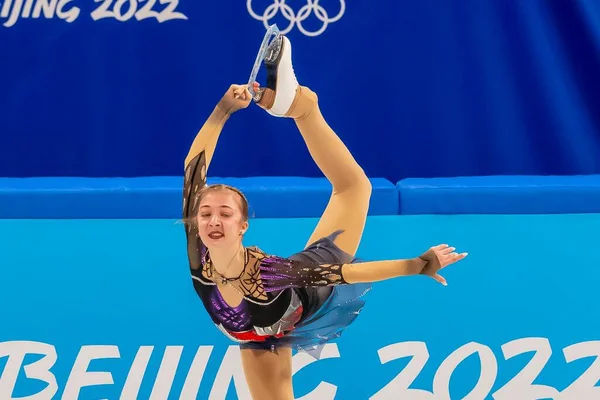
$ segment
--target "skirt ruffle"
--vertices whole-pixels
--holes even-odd
[[[342,333],[352,324],[361,312],[365,304],[364,296],[371,290],[371,284],[352,284],[336,286],[325,304],[313,315],[301,323],[291,332],[281,339],[285,344],[299,351],[303,351],[318,359],[325,344],[341,337]]]
[[[274,348],[282,346],[305,352],[319,360],[324,345],[341,337],[342,333],[353,323],[365,306],[365,296],[372,288],[371,283],[360,283],[358,284],[341,284],[324,288],[325,287],[292,288],[291,290],[303,290],[307,292],[313,291],[332,290],[324,301],[319,300],[320,295],[304,296],[310,299],[303,306],[311,311],[310,315],[296,325],[295,329],[280,338],[268,340],[262,343],[252,343],[243,345],[243,347],[258,348]],[[335,238],[343,231],[336,231],[330,235],[322,238],[309,246],[305,250],[290,257],[289,259],[319,264],[334,263],[355,263],[357,259],[339,248],[334,242]],[[283,267],[278,271],[269,271],[273,274],[285,275],[286,271]]]

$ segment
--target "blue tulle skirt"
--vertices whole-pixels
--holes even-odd
[[[295,290],[302,301],[305,315],[293,331],[280,338],[275,338],[259,343],[247,343],[240,346],[243,348],[275,349],[282,346],[291,348],[311,354],[314,358],[318,358],[324,345],[340,337],[345,329],[351,325],[361,312],[365,304],[364,296],[371,290],[371,284],[361,283],[359,284],[343,284],[335,286],[322,287],[291,288],[287,290]],[[320,264],[341,263],[352,263],[358,260],[342,250],[334,242],[335,238],[343,231],[336,231],[330,235],[320,239],[301,252],[289,257],[289,259],[304,261]]]

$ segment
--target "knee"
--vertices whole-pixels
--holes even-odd
[[[355,198],[363,198],[366,200],[370,199],[372,191],[372,185],[370,181],[362,169],[359,168],[351,179],[349,179],[343,187],[334,187],[334,192],[338,194],[345,193],[349,193]]]
[[[360,170],[362,171],[360,176],[357,180],[356,185],[356,189],[359,193],[367,198],[370,198],[372,191],[372,185],[370,181],[364,172],[364,171]]]

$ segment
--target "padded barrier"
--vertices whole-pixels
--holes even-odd
[[[506,176],[406,179],[394,184],[382,178],[372,178],[373,191],[369,215],[424,214],[543,214],[566,213],[600,213],[600,175],[583,176]],[[123,218],[180,219],[182,177],[144,177],[95,179],[85,178],[50,178],[0,179],[0,219],[26,218],[37,219],[94,219]],[[331,186],[325,178],[276,177],[253,177],[249,178],[211,178],[208,183],[224,183],[240,188],[249,199],[251,216],[255,218],[318,218],[325,208],[331,192]]]
[[[0,179],[0,219],[98,219],[121,218],[137,219],[144,218],[159,219],[166,218],[181,219],[182,189],[182,177],[143,177],[139,178],[30,178],[19,179],[5,178]],[[276,177],[253,177],[249,178],[209,178],[209,183],[224,183],[238,188],[244,192],[249,201],[251,217],[259,218],[306,218],[319,217],[325,208],[331,193],[331,184],[324,178]],[[369,215],[394,215],[398,213],[397,190],[392,182],[378,177],[371,180],[373,189]]]
[[[600,175],[589,175],[585,176],[495,176],[416,179],[405,179],[397,183],[401,214],[544,214],[567,213],[600,213]]]

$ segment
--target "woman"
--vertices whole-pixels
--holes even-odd
[[[242,238],[248,227],[248,202],[238,189],[222,185],[206,186],[206,175],[220,134],[226,122],[235,111],[248,107],[252,99],[246,86],[232,85],[219,102],[193,142],[186,160],[183,207],[188,243],[188,252],[194,287],[214,322],[224,334],[240,344],[243,367],[251,394],[256,399],[293,399],[292,376],[292,349],[309,350],[337,337],[356,318],[363,305],[362,296],[373,282],[401,276],[425,274],[445,285],[445,280],[437,273],[440,269],[465,257],[466,253],[458,254],[447,244],[433,247],[419,257],[412,259],[359,263],[354,258],[365,226],[371,193],[370,182],[345,146],[325,121],[319,109],[316,94],[297,82],[292,65],[290,40],[283,36],[271,44],[265,64],[267,71],[267,86],[261,89],[255,82],[255,102],[272,115],[294,120],[314,161],[332,184],[333,190],[330,200],[305,249],[287,259],[267,255],[256,247],[243,247]]]

